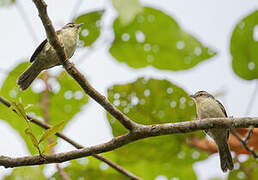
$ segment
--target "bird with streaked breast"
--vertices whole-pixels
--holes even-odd
[[[21,90],[26,90],[36,78],[40,73],[42,71],[58,65],[60,65],[59,60],[59,58],[55,50],[48,41],[46,38],[37,48],[33,54],[30,59],[31,64],[25,72],[23,72],[17,80],[17,84],[18,84]],[[79,30],[82,24],[71,23],[67,23],[61,30],[56,31],[57,36],[60,41],[64,46],[65,53],[68,59],[72,57],[74,53],[77,46],[78,36]]]
[[[197,116],[197,120],[198,119],[212,118],[227,117],[227,114],[223,105],[210,94],[208,92],[204,91],[199,91],[194,94],[195,95],[189,95],[194,99],[196,106]],[[229,130],[227,129],[220,128],[217,128],[213,129],[205,130],[206,134],[208,134],[215,142],[218,148],[218,150],[220,158],[221,168],[224,173],[228,170],[232,170],[234,167],[231,154],[227,143],[229,136]]]

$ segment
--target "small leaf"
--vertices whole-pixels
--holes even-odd
[[[24,107],[20,101],[17,105],[17,108],[19,111],[20,116],[24,119],[27,120],[26,112],[25,111]]]
[[[25,109],[24,107],[25,111],[29,109],[29,108],[33,106],[33,104],[30,104],[26,105]]]
[[[58,143],[56,142],[54,142],[52,143],[45,147],[45,149],[41,152],[43,153],[47,152]]]
[[[24,119],[27,120],[27,118],[25,110],[20,100],[18,104],[14,103],[16,102],[11,102],[11,106],[10,107],[11,109],[16,111],[19,116]]]
[[[58,132],[59,131],[61,130],[64,125],[64,121],[62,121],[62,122],[56,125],[49,129],[44,132],[43,133],[40,138],[39,143],[39,144],[43,141],[47,139]]]
[[[28,127],[26,130],[25,128],[25,133],[30,137],[31,141],[36,148],[39,149],[39,143],[36,138],[32,132]]]

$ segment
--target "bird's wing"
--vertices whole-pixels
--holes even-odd
[[[223,105],[221,105],[223,104],[219,102],[221,101],[216,100],[216,101],[219,105],[221,109],[225,116],[226,117],[228,117],[225,109]]]
[[[219,102],[221,101],[216,100],[216,101],[219,105],[221,109],[225,116],[226,117],[228,117],[225,109],[223,105],[221,105],[223,104]],[[227,141],[229,137],[229,130],[227,130]]]
[[[47,42],[47,39],[45,39],[37,48],[33,54],[30,59],[30,62],[33,62],[37,56],[41,51],[44,47]],[[57,32],[56,30],[56,34],[59,35],[61,30],[58,30]]]
[[[47,39],[45,39],[37,48],[33,54],[30,59],[30,62],[33,62],[37,56],[41,51],[44,47],[47,42]]]
[[[228,117],[225,109],[223,105],[221,105],[223,104],[219,102],[221,101],[216,100],[216,101],[219,105],[221,109],[225,116],[226,117]],[[229,135],[229,130],[227,130],[227,137],[226,137],[228,141]]]

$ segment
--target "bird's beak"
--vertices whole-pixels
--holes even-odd
[[[77,24],[78,29],[79,28],[85,23],[79,23],[81,24]]]
[[[189,95],[189,97],[194,98],[194,95]]]

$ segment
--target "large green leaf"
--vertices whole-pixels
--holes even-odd
[[[24,179],[29,180],[36,180],[34,179],[41,180],[47,180],[43,172],[43,168],[38,166],[36,167],[22,167],[14,168],[14,169],[10,175],[3,177],[3,179],[1,180],[26,180]]]
[[[114,21],[114,28],[115,38],[110,49],[110,52],[115,59],[121,62],[123,62],[134,68],[140,68],[148,66],[152,66],[159,69],[170,70],[182,70],[191,68],[197,64],[214,56],[215,52],[211,49],[203,46],[201,42],[188,33],[182,30],[176,21],[171,17],[159,10],[148,7],[144,7],[143,12],[136,15],[135,19],[131,23],[126,26],[121,24],[118,18]]]
[[[143,8],[140,3],[139,0],[129,0],[131,1],[125,0],[112,0],[113,5],[116,9],[118,11],[120,23],[123,25],[126,25],[130,23],[135,17],[135,16],[143,11]]]
[[[258,77],[258,12],[257,10],[255,11],[238,22],[232,34],[230,48],[231,53],[232,57],[232,66],[235,73],[240,77],[244,79],[249,80],[257,79]]]
[[[0,0],[0,6],[8,6],[13,4],[13,2],[14,4],[16,0]]]
[[[104,10],[100,10],[98,11],[94,11],[80,15],[75,20],[76,23],[84,23],[81,27],[81,29],[79,35],[79,39],[81,40],[82,44],[83,47],[90,46],[92,45],[99,36],[100,34],[100,26],[101,18],[104,12]]]
[[[71,164],[69,166],[64,168],[64,171],[69,175],[71,179],[75,179],[77,180],[81,179],[86,180],[112,180],[110,179],[119,180],[123,180],[123,179],[127,180],[129,178],[127,178],[108,166],[108,165],[102,162],[91,157],[87,157],[89,158],[84,158],[76,160],[70,161]],[[57,180],[62,180],[58,172],[53,175],[53,177]]]
[[[108,99],[112,102],[122,111],[133,120],[138,123],[145,124],[154,124],[185,121],[192,120],[195,116],[195,108],[194,103],[183,89],[166,80],[138,78],[135,82],[122,85],[115,85],[108,89]],[[190,147],[185,143],[189,135],[182,135],[172,135],[148,138],[130,144],[122,147],[112,152],[106,153],[109,155],[113,155],[112,158],[117,163],[145,179],[154,179],[159,175],[163,175],[170,179],[174,177],[181,179],[197,179],[192,166],[194,162],[199,161],[206,158],[206,154],[198,151]],[[118,121],[108,114],[108,119],[112,128],[113,135],[116,136],[126,133],[126,130],[122,127]]]
[[[49,94],[49,99],[50,103],[49,108],[50,124],[55,125],[63,121],[67,124],[81,109],[81,107],[87,103],[88,99],[84,94],[79,85],[66,73],[62,72],[56,77],[50,77],[49,81],[54,86],[53,87]],[[30,88],[23,92],[20,91],[16,83],[18,76],[28,67],[29,63],[21,63],[10,72],[2,85],[0,91],[0,95],[11,101],[13,100],[17,102],[20,97],[24,106],[28,104],[33,104],[29,109],[29,113],[38,118],[43,118],[42,92],[36,93]],[[28,127],[26,121],[22,119],[10,109],[0,103],[0,119],[1,119],[9,123],[12,128],[19,132],[21,136],[25,141],[30,152],[33,153],[37,153],[37,149],[33,147],[33,145],[30,140],[30,137],[25,134],[24,130]],[[39,139],[40,136],[44,130],[36,125],[31,124],[35,137]]]
[[[108,89],[108,97],[111,102],[132,119],[138,123],[145,124],[155,124],[173,122],[185,121],[192,120],[195,116],[195,107],[193,101],[183,89],[170,82],[166,80],[148,79],[142,78],[138,78],[135,82],[127,84],[121,85],[115,85]],[[113,135],[117,136],[125,133],[126,131],[119,122],[110,116],[107,116],[110,120],[112,127],[116,127],[116,130],[113,129]]]

